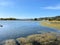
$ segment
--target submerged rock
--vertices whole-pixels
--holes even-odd
[[[28,36],[24,38],[22,37],[15,39],[17,40],[12,39],[4,41],[4,43],[2,44],[7,45],[60,45],[60,36],[58,37],[57,38],[56,34],[52,33],[46,33],[42,34],[36,34]]]
[[[3,27],[3,25],[0,25],[0,27]]]
[[[4,43],[4,45],[17,45],[15,40],[13,39],[9,39],[11,40],[6,40]]]

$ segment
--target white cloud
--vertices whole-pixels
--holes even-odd
[[[55,5],[57,6],[53,6],[41,7],[44,9],[49,9],[60,10],[60,5]]]

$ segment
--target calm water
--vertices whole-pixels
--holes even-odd
[[[46,27],[41,26],[40,22],[38,21],[0,21],[0,24],[4,26],[2,27],[0,27],[0,41],[3,40],[16,38],[25,36],[33,34],[43,33],[48,32],[58,32],[56,33],[60,32],[60,31]]]

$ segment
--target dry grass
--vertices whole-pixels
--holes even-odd
[[[51,45],[49,44],[53,45],[49,42],[55,43],[54,42],[56,39],[57,38],[55,34],[51,33],[47,33],[43,34],[36,34],[28,36],[25,38],[18,38],[17,40],[20,44],[25,45],[46,45],[48,44]],[[59,44],[59,43],[58,42],[58,44]]]
[[[4,41],[4,44],[2,45],[59,45],[60,43],[60,35],[58,38],[55,33],[44,33],[42,34],[36,34],[28,36],[24,38],[23,37],[19,38],[16,39],[16,40],[12,39]],[[20,44],[17,44],[18,42]],[[17,43],[16,42],[17,40]]]
[[[60,30],[60,21],[43,21],[42,20],[41,25],[53,28]]]

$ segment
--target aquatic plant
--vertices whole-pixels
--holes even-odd
[[[44,33],[42,34],[35,34],[25,37],[26,38],[21,37],[14,40],[15,39],[12,39],[4,41],[3,45],[60,45],[60,36],[58,34],[58,36],[54,33]]]

